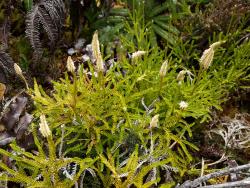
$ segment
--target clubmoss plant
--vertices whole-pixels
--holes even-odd
[[[167,59],[163,52],[158,49],[152,49],[134,62],[128,59],[118,62],[102,76],[101,80],[97,77],[87,75],[82,66],[75,72],[73,78],[67,74],[60,81],[54,82],[54,92],[48,95],[35,83],[34,89],[31,93],[36,105],[36,115],[45,114],[52,130],[59,139],[61,134],[60,125],[65,124],[64,144],[67,145],[62,153],[63,156],[84,156],[93,158],[100,157],[94,168],[105,187],[128,185],[133,183],[126,170],[121,170],[122,164],[135,156],[135,151],[138,145],[136,153],[139,161],[134,166],[140,164],[141,168],[134,168],[132,179],[136,177],[142,168],[153,165],[148,171],[151,177],[146,172],[143,177],[157,183],[160,176],[158,170],[160,166],[167,165],[177,169],[182,176],[187,170],[187,165],[192,161],[191,150],[199,149],[188,140],[192,137],[192,126],[199,122],[207,121],[210,117],[210,112],[212,108],[220,109],[221,100],[225,93],[225,89],[218,81],[217,75],[206,70],[202,71],[198,77],[188,71],[187,79],[183,79],[181,85],[177,77],[179,68],[173,59]],[[89,64],[91,71],[97,70],[95,65]],[[168,62],[168,69],[163,69],[164,62]],[[156,121],[157,116],[157,126],[152,126]],[[140,180],[141,185],[146,182]]]
[[[95,160],[88,158],[81,159],[76,157],[72,158],[65,158],[57,155],[57,150],[56,145],[51,134],[47,134],[46,137],[47,142],[43,144],[39,141],[35,131],[34,133],[35,144],[38,150],[37,152],[28,152],[21,148],[16,145],[15,143],[11,144],[11,151],[7,151],[3,149],[0,149],[0,154],[4,156],[8,159],[8,163],[0,162],[0,168],[4,170],[6,173],[1,173],[0,178],[1,181],[9,181],[19,183],[23,186],[36,188],[41,187],[57,188],[59,187],[63,188],[70,187],[77,184],[77,180],[79,179],[81,174],[89,167],[93,164]],[[67,166],[74,164],[76,169],[75,169],[74,173],[69,174]],[[45,120],[43,116],[41,124],[43,124]]]
[[[34,121],[33,127],[35,146],[35,152],[24,151],[13,143],[11,152],[0,148],[0,153],[12,160],[12,168],[1,162],[0,168],[4,170],[0,179],[22,183],[28,187],[71,187],[75,185],[88,186],[87,181],[94,181],[99,183],[100,187],[144,187],[159,186],[160,182],[172,184],[174,175],[177,181],[183,176],[188,173],[189,167],[194,158],[191,152],[199,149],[192,142],[193,126],[201,126],[203,122],[209,121],[213,109],[221,109],[221,105],[230,90],[234,88],[240,79],[249,80],[249,52],[250,41],[235,49],[231,58],[224,59],[220,54],[224,53],[222,46],[217,49],[213,48],[205,52],[198,68],[186,68],[180,60],[158,48],[150,48],[151,44],[145,24],[140,22],[137,16],[131,23],[126,23],[128,34],[121,36],[121,42],[126,50],[132,54],[132,58],[125,58],[127,54],[123,51],[119,51],[120,58],[108,69],[103,70],[106,64],[105,60],[101,54],[97,32],[94,35],[92,42],[92,49],[96,62],[82,65],[76,70],[73,60],[69,56],[67,64],[68,72],[59,81],[53,81],[53,91],[47,92],[35,81],[34,88],[29,90],[35,106],[34,117],[37,118],[41,117],[40,130],[43,137],[36,133],[39,123]],[[170,178],[164,180],[161,173]],[[90,70],[84,70],[85,66]],[[40,140],[46,140],[43,144]]]

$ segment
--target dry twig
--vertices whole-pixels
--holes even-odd
[[[242,170],[250,169],[250,163],[248,164],[239,166],[232,168],[222,170],[212,173],[206,175],[198,178],[192,181],[189,180],[185,182],[181,185],[177,185],[176,188],[191,188],[198,187],[201,183],[205,182],[210,179],[218,177],[229,174],[234,172],[238,172]],[[243,185],[250,185],[250,180],[248,177],[247,179],[240,181],[237,182]],[[235,182],[229,182],[232,183],[237,183]],[[214,184],[213,187],[215,186]],[[228,182],[227,184],[229,184]]]

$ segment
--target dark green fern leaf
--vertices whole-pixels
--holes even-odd
[[[47,35],[49,40],[50,40],[49,46],[53,49],[55,46],[60,37],[61,31],[62,26],[65,18],[65,14],[64,16],[65,11],[64,4],[62,0],[42,0],[34,6],[33,7],[29,12],[26,19],[26,35],[28,38],[34,51],[34,58],[35,60],[39,60],[42,56],[43,51],[42,48],[43,48],[40,36],[41,34],[41,29],[43,29]]]
[[[42,53],[42,47],[40,39],[40,31],[39,14],[39,8],[38,6],[34,6],[30,12],[28,13],[26,21],[26,35],[28,38],[30,42],[32,47],[34,50],[34,58],[41,57]]]
[[[1,70],[5,73],[5,77],[6,76],[14,74],[14,62],[11,57],[10,57],[8,53],[1,51],[0,52],[0,69],[3,69]]]

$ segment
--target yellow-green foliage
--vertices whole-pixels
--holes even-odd
[[[7,165],[2,162],[0,164],[0,168],[4,169],[6,172],[1,174],[0,179],[2,181],[11,181],[15,182],[20,183],[26,187],[33,188],[41,187],[42,188],[48,187],[49,188],[65,188],[73,186],[79,178],[82,173],[85,170],[94,163],[94,160],[90,158],[86,158],[82,159],[76,157],[70,158],[64,158],[57,155],[55,142],[51,136],[47,138],[47,144],[41,144],[38,140],[36,135],[34,132],[34,137],[36,145],[38,149],[38,153],[32,153],[24,151],[23,149],[14,144],[11,144],[12,152],[9,152],[3,149],[0,149],[0,154],[9,157],[13,160],[11,166],[11,167]],[[76,172],[72,177],[68,178],[62,176],[63,170],[68,165],[73,163],[77,167]]]
[[[241,58],[245,59],[245,51],[250,43],[246,43],[241,49],[236,50],[233,64],[227,73],[222,71],[220,75],[217,71],[205,70],[201,67],[198,73],[189,71],[182,80],[179,74],[181,69],[175,60],[165,57],[162,51],[155,49],[148,51],[141,57],[130,60],[124,59],[120,61],[105,74],[101,72],[96,76],[89,77],[81,65],[75,73],[67,74],[60,81],[54,82],[54,90],[47,94],[35,81],[34,89],[30,93],[35,103],[36,109],[34,113],[36,117],[45,115],[53,136],[47,138],[48,143],[42,144],[35,133],[34,137],[38,153],[34,154],[25,151],[12,144],[12,149],[19,154],[14,154],[1,149],[0,153],[14,159],[17,170],[11,169],[1,162],[1,166],[7,173],[2,174],[1,181],[6,178],[10,181],[20,182],[27,186],[31,185],[39,187],[70,187],[82,178],[81,184],[88,186],[83,175],[87,170],[97,174],[97,177],[87,177],[96,179],[105,187],[125,187],[132,184],[138,187],[148,187],[160,181],[159,167],[167,166],[182,175],[188,170],[188,166],[192,160],[190,150],[198,148],[188,141],[192,136],[192,126],[200,122],[208,120],[210,111],[214,107],[220,109],[220,104],[228,89],[247,69],[249,62],[246,60],[242,70],[238,63]],[[71,163],[79,164],[77,172],[72,180],[59,173],[66,166]],[[160,73],[161,65],[168,59],[166,74]],[[34,179],[40,174],[44,178],[39,181]],[[95,68],[92,64],[89,64],[93,76]]]
[[[249,42],[236,49],[232,58],[225,58],[221,55],[226,52],[219,52],[222,48],[205,51],[206,58],[201,58],[198,70],[190,69],[181,65],[181,60],[165,55],[164,51],[157,48],[149,49],[150,43],[147,38],[147,27],[138,27],[138,19],[134,19],[132,24],[127,23],[128,35],[122,37],[123,46],[132,53],[136,50],[141,51],[132,55],[133,59],[126,59],[123,53],[114,65],[106,71],[100,71],[94,64],[88,63],[92,76],[80,65],[79,69],[74,72],[74,65],[71,63],[70,74],[66,73],[59,81],[53,81],[53,91],[46,93],[35,81],[34,89],[29,91],[36,108],[34,112],[35,117],[45,116],[52,134],[43,145],[39,140],[42,139],[34,133],[34,137],[37,149],[36,153],[26,152],[12,143],[12,148],[17,154],[0,149],[0,153],[14,159],[17,169],[12,169],[0,162],[0,167],[6,171],[0,176],[1,180],[20,182],[28,187],[70,187],[74,185],[89,186],[88,181],[99,182],[99,187],[114,187],[119,188],[131,186],[140,187],[149,187],[160,182],[160,168],[170,169],[180,176],[185,174],[193,158],[190,151],[199,149],[191,142],[192,134],[192,127],[209,120],[212,108],[221,109],[220,105],[223,101],[229,89],[234,87],[239,78],[250,79],[245,74],[249,69]],[[74,175],[67,174],[67,166],[73,163],[76,167]],[[35,180],[38,175],[42,176],[42,180]],[[206,59],[206,69],[202,64]],[[165,186],[170,186],[172,182],[168,182]],[[135,58],[135,54],[142,54]],[[99,43],[96,35],[96,44]],[[98,63],[102,63],[101,57]],[[34,125],[39,124],[35,120]],[[225,64],[220,63],[225,60]]]
[[[200,122],[207,121],[210,116],[210,112],[213,107],[219,109],[225,95],[234,82],[243,75],[249,61],[241,68],[236,62],[227,72],[221,70],[221,75],[216,71],[205,70],[201,67],[198,73],[187,72],[182,80],[178,76],[180,69],[174,59],[168,61],[166,76],[161,77],[159,73],[163,62],[167,59],[159,49],[153,49],[137,59],[129,60],[123,59],[105,74],[100,73],[90,79],[82,67],[72,76],[67,75],[58,82],[54,82],[54,91],[48,95],[36,83],[32,95],[36,105],[36,116],[46,115],[51,129],[60,143],[60,125],[65,124],[65,133],[64,142],[66,146],[63,153],[64,156],[75,156],[100,157],[93,167],[105,187],[115,186],[122,187],[133,184],[139,187],[148,187],[152,183],[159,181],[159,174],[157,170],[150,182],[144,182],[136,176],[147,178],[147,172],[152,172],[155,168],[166,164],[176,169],[182,175],[187,170],[187,166],[192,159],[189,149],[198,149],[186,139],[192,137],[192,126]],[[159,121],[156,127],[150,127],[150,120],[159,113]],[[242,48],[235,52],[235,61],[239,62],[239,57],[243,57]],[[95,67],[90,64],[93,76]],[[141,172],[143,168],[147,169],[145,173]],[[126,160],[128,166],[123,167]],[[136,168],[140,163],[142,168]],[[133,159],[133,165],[129,163]]]
[[[12,153],[0,148],[0,154],[7,156],[12,159],[13,168],[9,167],[4,163],[0,161],[0,168],[5,171],[0,175],[0,180],[19,182],[28,187],[63,187],[82,186],[88,187],[89,182],[99,184],[95,187],[113,187],[120,188],[132,186],[146,188],[159,183],[163,169],[168,173],[174,171],[178,178],[186,173],[193,159],[190,151],[199,150],[192,142],[192,127],[209,120],[211,109],[221,109],[220,104],[224,101],[229,90],[235,87],[241,77],[249,81],[249,75],[245,76],[250,67],[249,56],[250,42],[247,42],[240,47],[228,52],[222,50],[224,46],[216,51],[212,50],[212,56],[206,59],[208,63],[205,67],[197,65],[197,69],[184,66],[184,59],[177,59],[174,50],[168,55],[157,47],[151,49],[150,36],[146,25],[139,19],[144,11],[139,11],[130,16],[132,21],[125,24],[128,33],[121,37],[121,43],[123,47],[117,49],[118,59],[114,66],[105,71],[103,66],[97,67],[90,62],[88,64],[91,74],[80,65],[79,69],[74,72],[74,65],[71,64],[70,74],[66,73],[59,81],[53,81],[53,90],[48,93],[35,81],[34,88],[28,92],[34,101],[35,106],[33,127],[35,146],[35,152],[26,152],[14,144],[11,145]],[[50,130],[45,142],[36,132],[38,123],[37,118],[45,116]],[[140,54],[142,56],[130,59],[126,58],[126,50],[130,53],[138,52],[131,56]],[[73,175],[68,172],[71,165],[75,165]],[[164,188],[170,186],[177,182],[165,182]],[[97,63],[102,63],[102,58],[99,58]],[[160,12],[162,7],[157,7]],[[99,42],[95,39],[98,47]]]
[[[65,75],[59,82],[54,82],[54,91],[48,95],[36,83],[32,92],[32,98],[34,99],[36,107],[36,116],[46,115],[51,129],[60,141],[60,125],[65,124],[65,133],[64,142],[65,146],[63,156],[77,156],[100,157],[101,161],[98,162],[96,167],[99,171],[104,168],[99,163],[104,164],[110,169],[112,176],[116,176],[114,170],[121,161],[134,152],[134,148],[139,145],[139,155],[140,161],[148,157],[147,163],[167,160],[164,162],[182,171],[193,158],[189,153],[189,149],[198,149],[185,138],[192,136],[191,128],[195,119],[199,119],[202,121],[208,120],[211,107],[219,108],[220,100],[224,93],[223,87],[216,81],[216,77],[212,77],[205,71],[200,71],[199,76],[188,77],[181,82],[176,79],[178,74],[177,67],[173,61],[169,61],[168,69],[165,77],[161,79],[159,73],[162,64],[166,59],[160,50],[153,50],[132,62],[128,60],[120,62],[105,75],[92,76],[91,80],[82,67],[72,76]],[[149,124],[152,118],[155,114],[159,114],[159,122],[157,127],[150,128]],[[111,152],[113,156],[113,163],[110,163],[104,156],[106,152]],[[180,101],[187,103],[187,107],[181,107]],[[192,123],[186,121],[186,117],[194,119]],[[94,74],[94,67],[92,67],[92,73]],[[102,171],[107,175],[106,170]],[[121,73],[125,71],[125,76]],[[125,152],[125,156],[120,155]]]

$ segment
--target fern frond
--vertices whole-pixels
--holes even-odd
[[[50,41],[50,46],[54,46],[57,39],[58,39],[59,31],[58,27],[59,27],[56,19],[60,18],[59,17],[59,15],[57,15],[56,9],[49,3],[42,2],[39,7],[39,18],[42,26],[46,32]]]
[[[40,31],[39,14],[39,8],[38,6],[34,6],[28,14],[26,20],[26,35],[28,38],[30,42],[32,47],[34,50],[34,58],[36,59],[42,55],[42,45],[40,39]]]
[[[64,4],[62,0],[56,0],[52,1],[48,0],[42,0],[31,9],[27,15],[26,22],[26,35],[30,42],[32,47],[34,50],[34,59],[37,60],[41,58],[43,52],[42,49],[42,45],[40,37],[41,33],[41,27],[45,32],[48,36],[49,41],[50,39],[50,47],[53,48],[58,40],[60,36],[61,32],[61,29],[64,21],[65,15],[64,16],[65,11]]]
[[[14,74],[14,62],[10,56],[6,52],[0,51],[0,68],[3,69],[4,73],[7,75]]]

